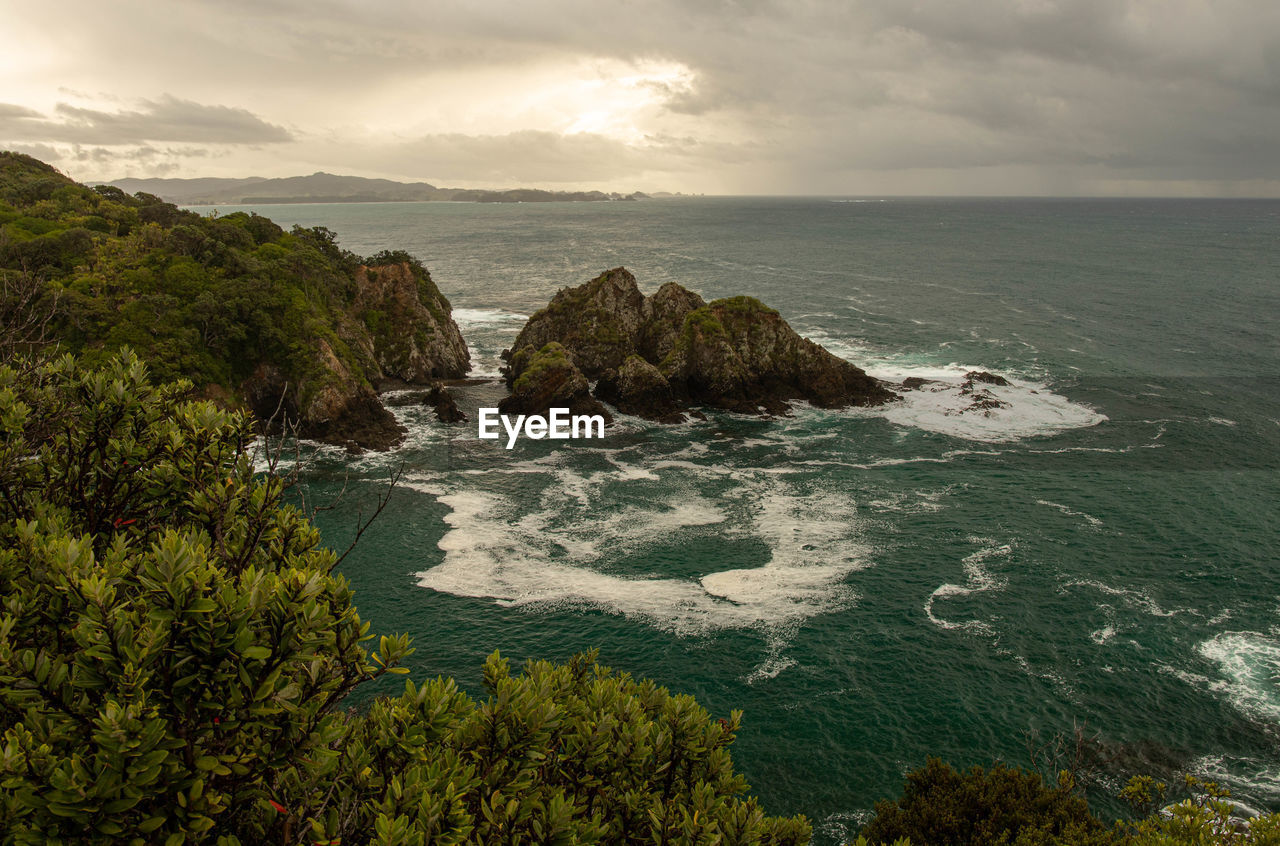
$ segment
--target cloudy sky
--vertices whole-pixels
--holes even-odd
[[[321,170],[456,186],[633,189],[738,194],[995,194],[1280,195],[1280,4],[1273,0],[537,0],[455,3],[438,0],[112,0],[5,3],[0,39],[0,147],[31,152],[83,180],[141,176],[290,176]]]

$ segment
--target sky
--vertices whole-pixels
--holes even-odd
[[[1280,196],[1280,1],[1254,0],[543,0],[447,2],[440,0],[141,0],[30,2],[0,0],[0,148],[29,152],[83,181],[132,177],[290,176],[322,171],[462,187],[675,191],[706,194]]]

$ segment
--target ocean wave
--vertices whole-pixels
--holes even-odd
[[[1093,579],[1078,579],[1063,583],[1060,587],[1060,592],[1076,587],[1087,587],[1121,599],[1129,606],[1142,611],[1152,616],[1167,618],[1182,614],[1197,616],[1204,616],[1199,610],[1192,608],[1178,608],[1166,609],[1156,602],[1145,589],[1121,588],[1114,587]]]
[[[1065,431],[1097,425],[1109,419],[1098,411],[1054,393],[1046,383],[1018,374],[1003,373],[1010,384],[1006,386],[982,385],[995,398],[1007,404],[1006,408],[971,410],[973,397],[961,393],[968,372],[987,369],[985,365],[939,364],[924,353],[901,353],[889,354],[848,338],[831,336],[821,331],[814,331],[808,337],[834,354],[860,366],[869,374],[887,382],[900,383],[909,377],[928,380],[920,389],[902,392],[903,400],[870,411],[896,424],[968,440],[995,443],[1056,434]]]
[[[1224,694],[1230,703],[1244,714],[1271,724],[1280,722],[1280,641],[1255,632],[1225,632],[1199,644],[1198,651],[1203,657],[1216,664],[1225,680],[1214,688]]]
[[[1280,801],[1280,771],[1273,762],[1268,763],[1257,759],[1215,754],[1197,758],[1188,768],[1191,773],[1203,779],[1213,781],[1230,789],[1232,794],[1231,802],[1247,817],[1257,816],[1263,811],[1243,800],[1242,796],[1257,800],[1272,808]]]
[[[981,368],[963,365],[878,368],[872,363],[867,363],[868,372],[882,379],[897,381],[913,376],[930,380],[916,390],[902,392],[903,401],[884,406],[877,410],[881,416],[895,424],[973,441],[996,443],[1057,434],[1064,431],[1094,426],[1107,420],[1105,415],[1053,392],[1044,384],[1007,377],[1010,385],[982,385],[983,389],[1007,407],[984,410],[972,410],[973,396],[962,393],[967,372]]]
[[[460,328],[512,323],[522,323],[528,319],[528,315],[499,309],[455,308],[452,311],[453,320]]]

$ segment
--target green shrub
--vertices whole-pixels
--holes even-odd
[[[1054,844],[1103,845],[1123,842],[1123,836],[1090,814],[1086,801],[1072,792],[1070,780],[1052,789],[1044,784],[1039,775],[1000,765],[984,768],[976,766],[963,773],[932,757],[924,767],[911,772],[905,778],[903,793],[896,802],[877,802],[874,817],[861,833],[870,843],[887,844],[901,838],[929,846],[1050,846]]]
[[[280,479],[255,475],[247,449],[252,431],[246,418],[188,398],[189,384],[151,385],[138,358],[124,353],[93,371],[69,356],[41,365],[0,365],[0,824],[5,843],[556,843],[640,843],[804,844],[810,835],[805,820],[766,817],[733,769],[729,751],[740,716],[716,721],[692,699],[608,670],[584,655],[563,666],[534,662],[516,677],[496,652],[484,666],[485,701],[474,701],[447,679],[408,684],[399,698],[376,700],[364,714],[345,709],[343,697],[358,685],[390,672],[412,650],[406,637],[373,638],[352,604],[352,592],[313,528],[284,498]]]
[[[1271,814],[1253,818],[1245,824],[1236,807],[1229,801],[1231,793],[1218,784],[1186,775],[1185,787],[1189,795],[1186,799],[1167,806],[1161,812],[1153,813],[1135,824],[1130,846],[1280,846],[1280,814]],[[1135,808],[1151,807],[1163,803],[1167,786],[1146,776],[1132,778],[1120,795]]]

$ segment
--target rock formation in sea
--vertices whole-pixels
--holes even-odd
[[[778,313],[754,298],[741,296],[708,302],[674,282],[666,284],[648,298],[640,292],[633,274],[619,266],[576,288],[563,289],[525,324],[507,358],[506,378],[522,410],[544,412],[543,397],[564,397],[568,385],[579,401],[589,383],[595,383],[595,395],[623,412],[665,422],[678,422],[690,406],[707,405],[744,413],[786,414],[792,401],[803,400],[824,408],[877,405],[894,400],[897,395],[865,372],[797,334]],[[555,368],[534,369],[535,363],[555,361]]]
[[[1005,377],[985,371],[968,371],[960,385],[959,394],[967,399],[969,405],[947,412],[949,414],[979,413],[990,418],[992,411],[1010,407],[1010,403],[1000,399],[983,385],[1003,387],[1007,387],[1011,384]],[[934,392],[951,390],[954,386],[944,382],[918,377],[907,377],[898,387],[904,391],[918,391],[925,390]]]
[[[389,407],[422,406],[430,407],[438,420],[445,423],[459,423],[466,422],[468,418],[458,407],[452,393],[440,382],[433,382],[427,390],[400,392],[382,397],[384,404]]]
[[[367,352],[375,359],[382,376],[410,384],[425,384],[441,378],[461,378],[470,368],[469,352],[461,333],[451,317],[451,308],[428,274],[406,262],[374,267],[361,265],[355,272],[356,297],[350,311],[368,330]]]
[[[613,418],[597,399],[591,396],[588,380],[569,358],[565,347],[553,340],[535,351],[531,346],[523,348],[511,357],[511,368],[517,375],[510,380],[511,394],[499,402],[499,412],[507,415],[530,414],[545,414],[549,408],[568,408],[571,414],[602,415],[608,424]]]

